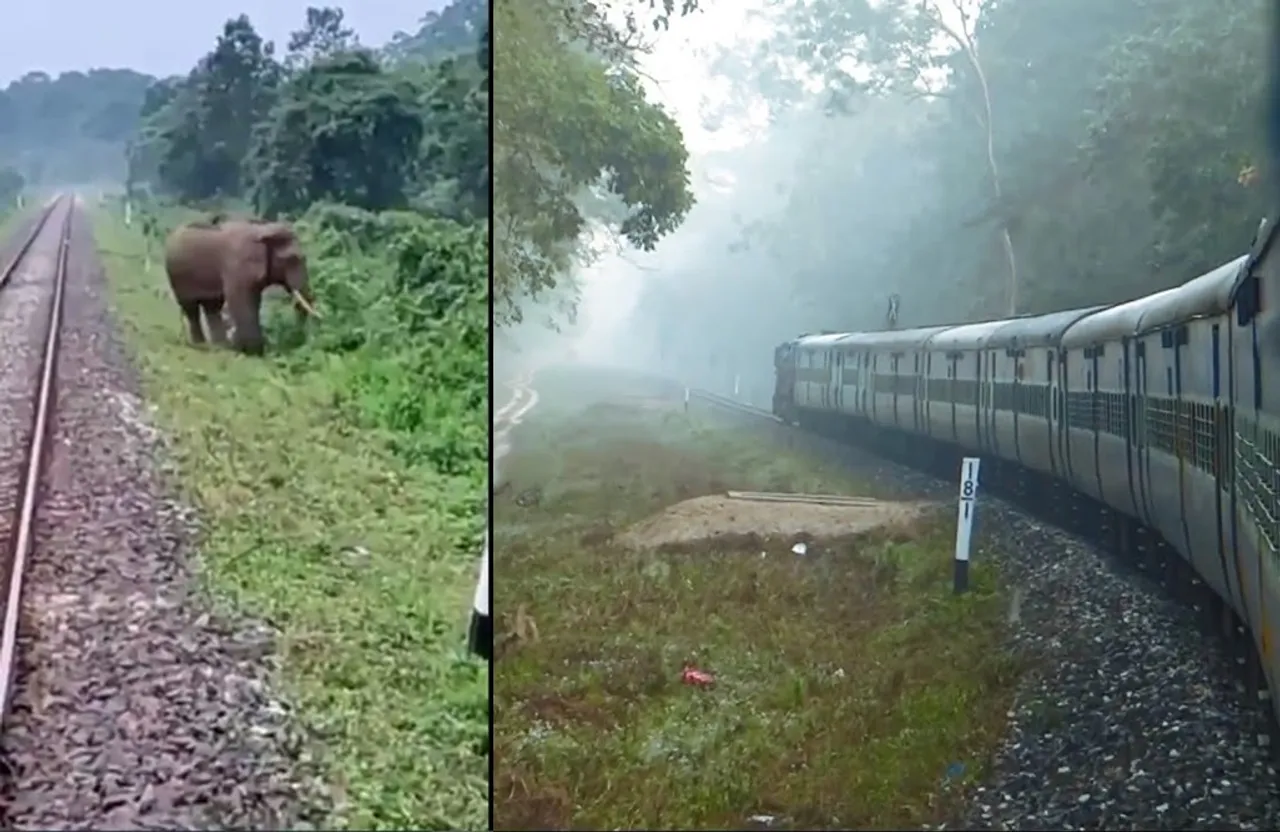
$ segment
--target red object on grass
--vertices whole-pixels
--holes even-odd
[[[714,674],[699,670],[690,665],[686,665],[683,670],[681,677],[682,683],[701,687],[705,687],[713,684],[715,680]]]

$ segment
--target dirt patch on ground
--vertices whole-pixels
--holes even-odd
[[[835,505],[798,502],[757,501],[711,494],[674,504],[660,514],[637,523],[617,536],[615,541],[630,549],[653,549],[684,545],[715,539],[736,539],[747,536],[771,539],[809,540],[850,537],[881,529],[909,526],[933,505],[923,502],[863,501],[855,505]]]

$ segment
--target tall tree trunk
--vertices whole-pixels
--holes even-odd
[[[952,0],[963,21],[959,30],[942,21],[940,14],[936,17],[937,23],[964,53],[978,80],[983,98],[983,115],[981,119],[986,135],[987,160],[996,206],[1001,205],[1003,201],[1001,180],[994,150],[993,116],[989,86],[976,49],[976,44],[968,29],[968,18],[958,0]],[[1001,237],[1009,274],[1006,297],[1008,316],[1014,316],[1019,312],[1019,285],[1016,258],[1009,226],[1009,217],[1002,215]]]

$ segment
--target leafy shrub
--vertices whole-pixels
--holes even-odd
[[[286,304],[273,304],[265,321],[272,341],[284,348],[285,359],[300,373],[322,368],[337,374],[337,405],[359,426],[388,431],[392,448],[410,464],[428,464],[446,476],[482,475],[487,458],[488,327],[488,230],[483,224],[468,225],[408,212],[373,213],[346,206],[322,204],[313,207],[297,224],[308,253],[314,291],[325,318],[303,330]]]

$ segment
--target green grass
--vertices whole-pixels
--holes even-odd
[[[502,575],[519,576],[496,583],[500,651],[495,667],[496,821],[500,829],[743,828],[751,814],[772,814],[783,828],[896,828],[955,819],[965,787],[981,774],[1000,739],[1021,667],[1002,647],[1007,604],[988,558],[976,558],[973,592],[957,599],[950,590],[954,514],[941,510],[916,525],[833,542],[824,556],[797,558],[778,540],[762,558],[760,540],[711,542],[699,547],[636,554],[611,544],[612,533],[685,498],[737,488],[878,495],[831,463],[780,448],[766,438],[701,416],[579,401],[559,408],[545,391],[572,389],[562,378],[540,384],[547,403],[522,424],[504,476],[511,483],[496,499],[495,550],[501,552]],[[686,661],[717,674],[716,687],[703,690],[680,683]]]
[[[446,476],[425,465],[410,466],[392,451],[394,435],[355,425],[338,403],[351,398],[340,388],[361,356],[322,355],[310,362],[248,358],[224,351],[192,349],[185,343],[185,327],[157,263],[144,272],[142,235],[108,212],[96,213],[96,233],[109,275],[116,318],[131,346],[160,425],[170,438],[181,489],[199,509],[205,532],[201,544],[201,571],[213,596],[249,614],[265,618],[282,630],[283,684],[316,736],[338,800],[333,825],[362,829],[482,829],[488,825],[488,670],[465,650],[465,631],[476,574],[476,550],[459,542],[474,539],[479,487],[473,477]]]

